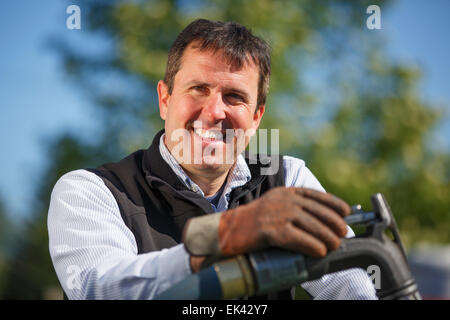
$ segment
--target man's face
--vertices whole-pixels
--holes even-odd
[[[252,63],[245,63],[240,70],[227,63],[221,52],[203,51],[189,46],[185,49],[182,59],[181,67],[175,77],[172,95],[169,94],[167,85],[161,80],[158,84],[158,88],[160,115],[165,122],[165,144],[183,168],[190,172],[201,174],[226,172],[235,161],[239,153],[243,151],[248,144],[250,135],[255,132],[258,127],[265,109],[263,105],[256,111],[257,101],[259,72],[258,67]]]

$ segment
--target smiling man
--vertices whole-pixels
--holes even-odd
[[[60,178],[52,193],[48,219],[50,254],[60,282],[69,299],[151,299],[190,274],[199,270],[206,261],[272,247],[278,247],[320,258],[339,246],[341,237],[354,235],[342,219],[351,212],[349,206],[337,197],[327,194],[302,160],[288,156],[272,157],[263,162],[264,154],[252,159],[242,153],[256,131],[265,112],[270,72],[270,54],[268,45],[242,25],[201,19],[193,22],[179,34],[169,53],[165,79],[158,83],[159,109],[166,126],[154,138],[149,149],[137,151],[119,162],[106,164],[97,168],[72,171]],[[350,269],[301,284],[315,299],[376,299],[375,290],[367,274],[361,269]],[[291,298],[291,291],[286,291],[259,298]],[[264,170],[269,166],[277,167],[268,174]]]

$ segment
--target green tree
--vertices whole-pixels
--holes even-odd
[[[14,231],[13,225],[6,213],[6,210],[0,198],[0,299],[3,293],[6,280],[6,270],[10,257],[11,249],[10,251],[11,238],[13,237]]]
[[[409,244],[425,240],[447,243],[450,239],[449,192],[449,155],[430,146],[429,134],[439,120],[439,109],[424,102],[417,87],[420,80],[420,71],[410,66],[393,63],[383,55],[385,45],[377,33],[365,27],[366,7],[377,3],[385,12],[389,7],[389,1],[252,0],[248,1],[227,0],[195,1],[151,0],[147,1],[78,1],[84,17],[83,28],[87,43],[95,43],[96,53],[72,46],[65,39],[53,39],[52,45],[63,56],[65,72],[95,101],[99,129],[88,138],[64,135],[55,139],[50,146],[51,161],[42,176],[42,185],[38,186],[36,208],[10,271],[8,295],[14,298],[45,298],[47,288],[58,285],[48,254],[46,222],[50,192],[57,179],[66,172],[74,169],[98,165],[106,161],[114,161],[139,148],[147,148],[154,134],[163,125],[159,118],[155,85],[163,77],[168,50],[177,34],[193,19],[200,18],[239,22],[251,28],[254,33],[267,39],[272,48],[272,72],[270,93],[262,127],[280,129],[281,152],[303,158],[325,188],[352,203],[362,203],[365,208],[370,208],[369,195],[382,191],[387,197],[399,222],[402,234]]]

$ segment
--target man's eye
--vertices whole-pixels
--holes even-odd
[[[233,94],[228,94],[227,96],[230,101],[234,102],[238,101],[239,102],[243,102],[244,100],[244,98],[238,94],[235,94],[231,93]]]
[[[207,88],[203,86],[195,86],[190,89],[193,89],[195,91],[199,92],[204,93],[207,91]]]

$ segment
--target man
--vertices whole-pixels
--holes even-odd
[[[270,54],[267,44],[244,27],[234,23],[215,22],[201,19],[193,22],[180,33],[170,50],[165,78],[157,85],[160,115],[165,122],[165,129],[156,135],[149,149],[137,151],[119,162],[107,164],[94,169],[72,171],[59,179],[52,193],[48,219],[50,253],[61,284],[69,299],[151,299],[191,273],[199,270],[206,261],[216,258],[231,256],[269,247],[278,247],[320,258],[339,246],[341,237],[354,235],[342,218],[351,212],[346,202],[326,193],[302,160],[287,156],[269,159],[244,157],[241,153],[249,143],[249,137],[255,133],[264,113],[270,73]],[[360,269],[351,269],[302,284],[306,291],[316,299],[376,299],[375,290],[366,273]],[[281,298],[288,296],[289,292],[281,292],[270,297]],[[268,165],[278,169],[270,171]]]

